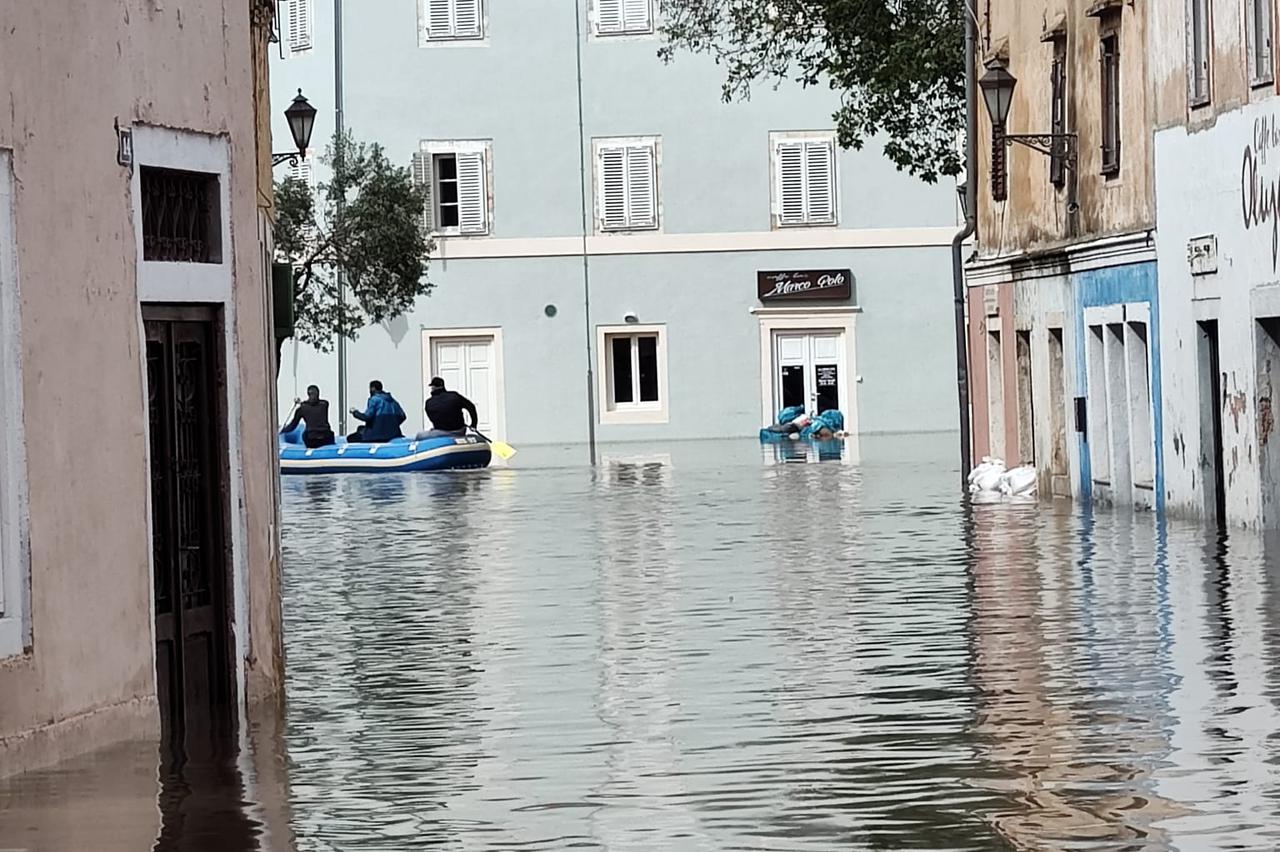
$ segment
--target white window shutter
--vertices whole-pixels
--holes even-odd
[[[624,0],[596,0],[595,7],[595,24],[597,33],[606,34],[619,33],[623,31],[624,19]]]
[[[649,33],[652,28],[652,0],[621,0],[624,10],[623,30],[629,33]]]
[[[796,225],[805,223],[804,158],[804,147],[802,143],[781,143],[777,146],[776,165],[778,176],[778,222],[783,225]]]
[[[806,204],[805,219],[809,224],[834,223],[835,213],[834,153],[832,144],[828,142],[812,142],[805,145],[805,188]]]
[[[487,194],[484,153],[479,151],[458,152],[456,157],[458,178],[459,212],[459,231],[464,234],[485,234],[488,230]]]
[[[427,19],[426,26],[428,39],[444,39],[452,36],[453,28],[452,5],[451,0],[426,0],[427,8]]]
[[[297,52],[307,50],[312,47],[312,23],[311,6],[312,0],[290,0],[289,5],[288,40],[290,52]]]
[[[452,35],[456,38],[479,38],[482,34],[482,15],[481,0],[453,0],[455,15]]]
[[[415,185],[421,188],[424,194],[422,217],[424,232],[431,233],[434,229],[433,171],[433,156],[425,152],[418,152],[413,155],[412,164],[412,175]]]
[[[626,150],[622,148],[606,148],[599,151],[598,188],[601,226],[606,230],[625,229],[627,222],[626,177]]]
[[[626,216],[628,228],[653,228],[657,226],[655,148],[649,145],[631,146],[626,149]]]
[[[301,182],[309,188],[313,186],[313,179],[312,164],[310,160],[305,159],[301,159],[289,167],[289,173],[290,177]]]

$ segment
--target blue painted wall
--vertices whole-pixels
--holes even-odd
[[[1163,435],[1163,417],[1157,263],[1150,262],[1125,265],[1077,273],[1072,276],[1073,291],[1075,296],[1076,384],[1086,397],[1090,392],[1088,382],[1085,310],[1089,308],[1136,303],[1148,303],[1150,316],[1148,335],[1153,440],[1154,444],[1154,484],[1157,512],[1163,512],[1165,503]],[[1079,467],[1081,496],[1087,501],[1092,497],[1092,477],[1089,436],[1079,435]]]

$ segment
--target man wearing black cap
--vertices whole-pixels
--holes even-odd
[[[461,437],[466,435],[467,427],[463,417],[463,411],[470,415],[470,428],[475,428],[478,423],[478,415],[474,404],[464,396],[454,391],[446,390],[444,381],[439,377],[433,377],[429,384],[429,396],[425,404],[425,411],[434,428],[416,435],[417,440],[441,437]]]

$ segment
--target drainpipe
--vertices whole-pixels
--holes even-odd
[[[345,323],[345,274],[340,266],[337,270],[338,314],[338,332],[336,344],[337,366],[338,373],[337,382],[339,432],[344,435],[347,431],[347,381]],[[335,134],[340,137],[344,132],[343,93],[343,15],[342,0],[334,0],[335,102]],[[342,169],[340,147],[338,150],[339,162],[334,165]],[[339,216],[343,205],[340,200],[338,206]]]
[[[587,203],[588,190],[583,95],[582,47],[583,43],[582,22],[583,17],[580,0],[574,1],[575,28],[576,87],[580,170],[580,199],[582,236],[581,249],[586,367],[586,396],[589,460],[593,468],[597,462],[595,386],[592,339],[593,335],[591,311],[590,268],[588,245],[589,222]]]
[[[966,294],[963,249],[964,244],[976,231],[978,174],[977,169],[976,81],[975,77],[976,15],[968,0],[964,2],[965,26],[964,52],[965,60],[966,136],[966,198],[964,227],[953,237],[952,248],[957,383],[959,410],[961,477],[964,484],[972,467],[971,425],[969,389],[968,343],[966,317]]]

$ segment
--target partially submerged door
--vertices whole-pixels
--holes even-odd
[[[496,402],[497,397],[494,340],[491,336],[470,338],[435,338],[432,347],[432,373],[444,380],[447,388],[457,391],[472,401],[476,406],[479,417],[478,427],[481,432],[496,437],[502,437],[495,434]]]
[[[218,353],[217,318],[212,309],[182,307],[144,306],[149,424],[157,684],[162,723],[170,738],[227,730],[234,722],[228,596],[228,548],[224,525],[226,462],[223,404],[225,380]]]
[[[843,402],[841,388],[843,365],[843,336],[841,332],[823,332],[802,333],[778,332],[774,339],[775,365],[775,406],[778,410],[797,405],[812,413],[841,408]]]

